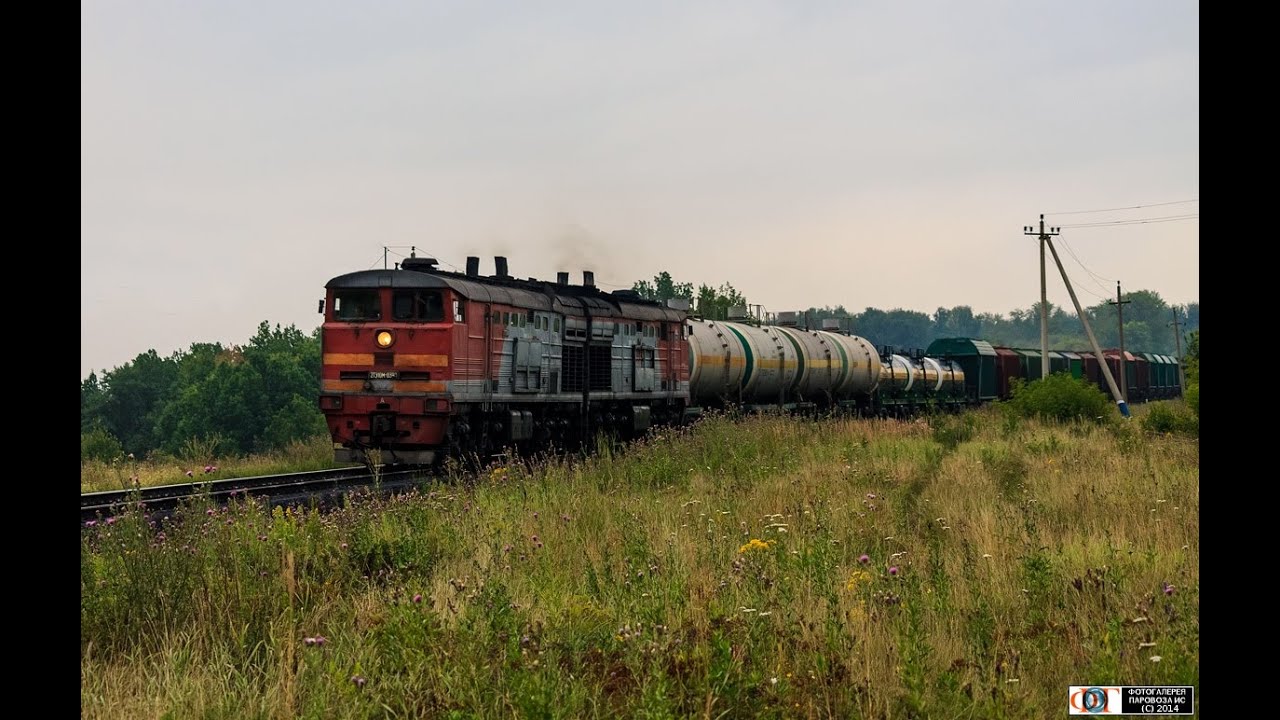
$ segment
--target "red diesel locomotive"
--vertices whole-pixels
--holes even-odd
[[[320,405],[333,438],[337,461],[368,461],[369,450],[378,450],[384,463],[430,464],[447,456],[478,455],[484,458],[506,446],[525,450],[573,445],[603,430],[625,437],[641,434],[651,425],[679,421],[690,401],[685,312],[640,298],[629,289],[607,293],[594,287],[592,272],[585,272],[583,285],[570,285],[565,272],[554,282],[510,277],[504,257],[497,257],[495,275],[480,276],[478,257],[468,257],[466,274],[441,270],[434,259],[410,257],[393,269],[367,270],[338,276],[327,282],[321,343],[322,369]]]

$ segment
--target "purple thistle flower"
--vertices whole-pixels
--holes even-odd
[[[97,521],[95,520],[90,520],[85,522],[85,526],[88,527],[93,527],[97,525]]]
[[[211,465],[207,465],[203,468],[205,473],[209,473],[213,471],[213,467]]]
[[[413,602],[416,603],[421,603],[422,599],[422,595],[420,594],[415,594],[413,597]]]
[[[1166,582],[1165,582],[1163,586],[1163,591],[1166,596],[1171,596],[1174,592],[1174,586]]]
[[[894,576],[898,575],[899,569],[897,566],[891,566],[889,569],[889,575]]]
[[[193,471],[191,470],[189,470],[185,473],[187,477],[193,477]]]
[[[206,510],[206,515],[211,517],[215,514],[215,510],[211,508]]]
[[[363,676],[357,675],[353,675],[350,679],[358,688],[362,689],[367,681]]]
[[[348,543],[344,542],[340,544],[340,548],[344,550],[348,549]]]
[[[113,517],[109,517],[105,520],[105,524],[108,525],[114,525],[116,521],[116,519],[113,515]]]
[[[316,643],[316,638],[312,637],[307,637],[303,639],[304,645],[309,646],[314,646]]]
[[[862,554],[858,559],[859,564],[868,564],[870,561],[870,557],[866,554]]]
[[[211,467],[211,471],[213,472],[217,472],[218,471],[218,467],[215,465]]]

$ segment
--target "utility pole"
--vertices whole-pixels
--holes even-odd
[[[1185,397],[1185,375],[1183,369],[1183,361],[1180,340],[1180,334],[1177,309],[1172,309],[1173,315],[1173,321],[1169,324],[1175,329],[1175,344],[1177,352],[1177,357],[1180,387],[1180,391]]]
[[[384,245],[384,270],[387,269],[388,263],[388,247]]]
[[[1060,228],[1052,227],[1046,233],[1044,217],[1041,213],[1038,234],[1033,226],[1024,226],[1024,235],[1037,235],[1040,241],[1040,287],[1041,295],[1040,306],[1041,332],[1042,378],[1047,378],[1050,373],[1047,324],[1048,320],[1045,266],[1045,246],[1051,236],[1059,235]]]
[[[1127,403],[1127,367],[1125,355],[1123,329],[1123,304],[1129,304],[1131,301],[1121,299],[1121,286],[1120,281],[1117,281],[1117,300],[1107,302],[1116,306],[1118,311],[1119,333],[1119,344],[1121,375],[1120,385],[1122,394]]]
[[[1110,371],[1088,320],[1088,316],[1084,313],[1059,257],[1051,241],[1046,238],[1047,243],[1066,286],[1078,316],[1081,320],[1100,366],[1100,370],[1103,375],[1123,417],[1128,418],[1130,414],[1127,404]]]

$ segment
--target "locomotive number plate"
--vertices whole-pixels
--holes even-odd
[[[393,380],[398,378],[398,371],[371,371],[367,374],[369,379],[391,379]]]

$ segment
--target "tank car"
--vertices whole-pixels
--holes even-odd
[[[690,394],[694,404],[710,406],[740,405],[756,409],[767,407],[791,410],[868,406],[880,375],[880,358],[868,341],[856,336],[776,325],[756,325],[744,322],[698,319],[689,319],[688,327]]]

